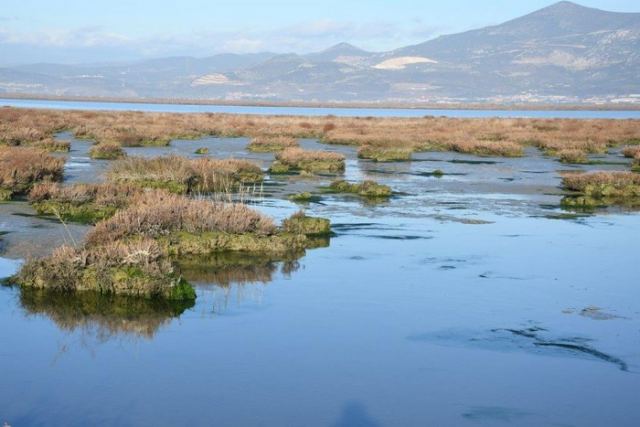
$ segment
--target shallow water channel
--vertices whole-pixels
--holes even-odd
[[[521,159],[484,158],[448,153],[419,153],[408,163],[377,163],[357,160],[354,148],[322,145],[309,139],[302,146],[343,152],[347,157],[346,180],[374,179],[392,187],[397,194],[386,202],[372,203],[353,196],[320,194],[317,201],[302,205],[287,201],[287,195],[327,185],[333,178],[269,177],[263,186],[252,189],[249,203],[280,220],[303,207],[309,214],[331,218],[334,233],[328,247],[309,250],[303,258],[285,262],[217,257],[184,265],[184,275],[195,285],[199,297],[193,307],[105,297],[47,298],[11,287],[0,287],[0,421],[15,426],[47,425],[342,426],[509,425],[640,426],[640,291],[638,287],[640,214],[618,210],[578,213],[560,210],[560,169],[629,169],[617,151],[596,159],[604,164],[567,167],[532,150]],[[87,227],[70,225],[67,229],[54,220],[35,216],[26,202],[0,203],[0,277],[12,274],[26,257],[41,255],[64,242],[81,240]],[[251,158],[266,168],[273,155],[246,153],[247,139],[208,138],[196,141],[173,141],[170,147],[127,149],[130,155],[153,156],[170,153],[191,156],[197,147],[209,147],[213,157]],[[101,180],[109,162],[88,159],[89,142],[74,139],[66,170],[66,182],[88,182]],[[438,179],[431,173],[438,168],[446,174]]]

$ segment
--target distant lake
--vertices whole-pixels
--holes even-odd
[[[7,99],[0,99],[0,106],[8,106],[26,108],[64,109],[75,110],[98,110],[186,113],[221,113],[271,115],[287,115],[320,116],[331,115],[349,117],[410,117],[439,116],[465,118],[555,118],[582,119],[640,119],[640,111],[622,110],[618,111],[606,110],[582,110],[578,111],[554,110],[476,110],[454,109],[421,109],[399,108],[347,108],[323,107],[256,106],[216,105],[153,103],[103,102],[48,100]]]

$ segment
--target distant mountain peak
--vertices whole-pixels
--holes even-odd
[[[365,53],[366,51],[346,42],[341,42],[324,50],[319,53],[333,53],[337,52],[344,53]]]
[[[550,10],[548,9],[557,10],[566,10],[585,9],[589,9],[586,7],[581,5],[574,2],[568,1],[560,1],[551,5],[544,9]]]

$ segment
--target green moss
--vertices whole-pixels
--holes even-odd
[[[200,155],[204,155],[209,154],[209,149],[206,147],[201,147],[197,149],[196,149],[194,153]]]
[[[324,218],[308,217],[302,212],[295,214],[283,222],[283,230],[287,233],[291,233],[295,235],[316,236],[325,236],[331,233],[330,221]]]
[[[568,195],[562,199],[561,204],[566,207],[575,207],[590,208],[610,206],[615,206],[636,207],[640,206],[640,185],[636,185],[630,184],[622,186],[615,186],[611,184],[600,183],[598,184],[589,184],[585,186],[583,190],[577,193]]]
[[[376,162],[410,161],[413,150],[408,148],[379,147],[365,146],[358,149],[358,158],[372,160]]]
[[[247,150],[251,152],[260,153],[272,153],[279,152],[291,147],[291,144],[281,143],[275,141],[267,143],[251,143],[247,146]]]
[[[192,299],[196,296],[193,290],[189,291],[190,285],[182,279],[171,273],[157,273],[153,274],[143,271],[140,267],[125,265],[115,267],[101,268],[97,266],[76,264],[71,259],[65,265],[54,265],[48,258],[32,261],[24,265],[21,272],[12,280],[22,287],[70,292],[96,292],[102,294],[110,294],[149,298],[157,297],[176,300],[181,299]]]
[[[339,180],[332,183],[329,188],[330,191],[336,193],[348,193],[360,195],[360,196],[370,198],[385,198],[392,195],[392,191],[390,187],[385,185],[379,184],[374,181],[367,181],[357,184],[353,184],[343,180]]]
[[[91,147],[89,151],[89,155],[92,159],[99,160],[115,160],[120,159],[126,157],[126,154],[122,148],[118,146],[97,144]]]
[[[232,234],[220,232],[195,233],[181,232],[176,232],[160,238],[159,241],[169,255],[173,257],[181,257],[187,255],[206,255],[221,252],[240,252],[258,254],[285,254],[293,250],[306,249],[307,241],[305,234],[287,232],[270,235],[244,234]]]
[[[269,173],[277,175],[278,174],[287,174],[291,173],[291,169],[288,165],[276,160],[277,161],[274,161],[269,169]]]
[[[290,164],[286,164],[280,161],[276,160],[272,164],[269,170],[270,174],[285,174],[306,172],[310,174],[321,173],[340,173],[344,171],[345,167],[344,160],[306,160],[300,161],[294,165]]]
[[[289,195],[289,200],[296,202],[309,202],[313,200],[314,196],[309,192],[303,192],[301,193],[300,193]]]
[[[344,171],[345,165],[343,160],[311,160],[307,161],[302,161],[297,164],[297,169],[308,172],[313,173],[339,173]]]
[[[39,215],[59,215],[64,221],[75,222],[85,224],[95,224],[99,221],[109,218],[115,214],[116,210],[116,206],[99,206],[94,203],[73,204],[66,202],[59,202],[47,200],[44,201],[32,203],[33,207]]]

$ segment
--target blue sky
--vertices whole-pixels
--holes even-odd
[[[491,1],[465,0],[432,1],[418,0],[379,0],[267,1],[249,0],[217,1],[195,0],[168,1],[158,0],[3,0],[0,12],[0,65],[30,62],[85,62],[123,60],[174,55],[205,56],[221,52],[250,52],[265,51],[302,53],[322,49],[344,40],[370,50],[387,50],[427,40],[436,36],[499,23],[555,3],[547,0],[495,0]],[[614,11],[640,12],[640,3],[636,0],[582,0],[579,4]]]

